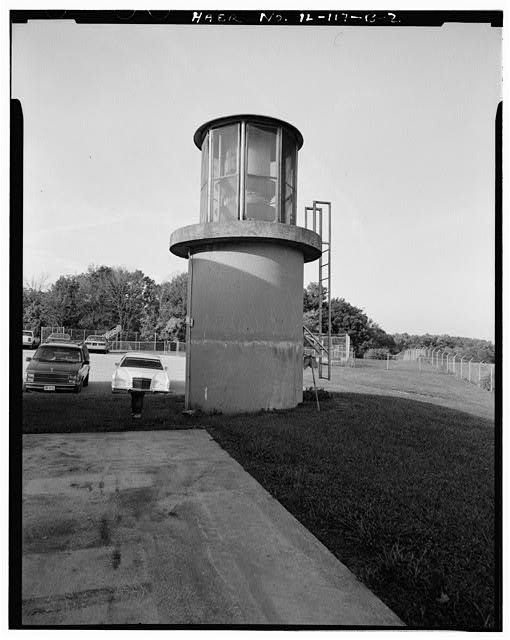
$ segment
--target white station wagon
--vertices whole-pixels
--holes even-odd
[[[134,391],[152,393],[170,393],[170,380],[165,366],[163,366],[161,359],[158,355],[140,352],[130,352],[125,354],[117,365],[111,381],[112,392],[129,392]]]

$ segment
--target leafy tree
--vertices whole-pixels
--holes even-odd
[[[378,350],[386,351],[392,354],[398,353],[399,350],[392,335],[388,334],[380,327],[375,323],[371,323],[370,332],[371,330],[371,337],[368,344],[368,348]]]
[[[160,308],[159,293],[160,286],[153,280],[147,276],[143,277],[143,291],[142,295],[143,307],[140,318],[140,331],[142,338],[148,339],[153,338],[155,333],[157,333],[157,328]]]
[[[456,353],[461,357],[471,358],[479,362],[483,360],[492,364],[495,360],[495,351],[494,344],[489,341],[455,336],[451,336],[446,334],[436,335],[427,334],[421,335],[410,335],[406,333],[400,333],[393,336],[399,351],[403,351],[414,348],[436,348],[449,353]]]
[[[384,348],[393,352],[397,351],[393,338],[375,323],[360,309],[352,305],[342,298],[331,298],[331,323],[332,335],[336,335],[346,333],[350,336],[351,344],[357,356],[362,355],[368,348]],[[303,320],[305,326],[312,332],[317,332],[319,325],[319,304],[320,296],[318,283],[310,283],[304,291],[303,306],[304,311]],[[323,289],[323,296],[322,331],[327,332],[328,310],[326,298],[327,290]]]
[[[315,282],[310,282],[304,290],[303,303],[303,308],[304,312],[317,311],[319,307],[320,293],[319,284]],[[322,292],[322,301],[323,305],[326,301],[327,295],[327,288],[323,287]]]
[[[131,272],[123,268],[116,268],[111,270],[109,276],[105,278],[105,302],[106,306],[114,311],[115,317],[115,322],[121,325],[123,331],[134,331],[138,332],[140,328],[140,319],[144,304],[143,298],[146,285],[143,272],[139,270]]]
[[[87,328],[112,328],[117,322],[117,318],[116,313],[112,305],[108,302],[107,287],[108,283],[112,276],[112,268],[105,266],[96,267],[89,266],[88,271],[78,276],[80,283],[80,290],[82,315],[79,324],[80,327]]]
[[[186,336],[186,327],[185,322],[187,310],[187,299],[188,277],[188,273],[180,273],[172,278],[170,281],[166,281],[160,285],[159,300],[159,316],[157,324],[158,330],[164,339],[184,341]]]
[[[48,293],[44,298],[43,303],[43,313],[49,325],[62,326],[77,326],[81,316],[78,293],[79,289],[79,281],[77,276],[61,276],[51,287]]]
[[[321,297],[318,283],[314,282],[310,282],[304,290],[303,301],[303,323],[311,332],[316,333],[319,331],[319,309]],[[327,288],[322,288],[322,300],[323,314],[322,323],[323,331],[327,331],[327,305],[326,301],[327,295]]]
[[[352,348],[357,356],[362,355],[365,350],[371,346],[370,342],[372,335],[371,322],[364,312],[360,309],[350,304],[342,298],[332,298],[331,303],[332,334],[349,333]]]
[[[44,307],[44,298],[47,294],[41,290],[27,286],[23,288],[23,326],[34,331],[38,336],[40,333],[40,327],[45,324]]]

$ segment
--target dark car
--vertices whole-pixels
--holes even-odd
[[[71,338],[69,334],[59,333],[54,333],[47,337],[44,343],[61,342],[70,342]]]
[[[83,386],[88,386],[90,367],[90,357],[86,346],[68,342],[53,342],[40,345],[32,358],[27,358],[28,364],[24,378],[26,390],[49,391],[73,391],[77,393],[81,392]]]

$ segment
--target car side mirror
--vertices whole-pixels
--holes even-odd
[[[30,362],[32,359],[32,357],[27,357],[26,360],[28,362]]]
[[[164,370],[167,371],[168,369],[168,367],[166,366],[164,366]]]
[[[116,362],[114,363],[117,368],[119,366],[119,362]]]

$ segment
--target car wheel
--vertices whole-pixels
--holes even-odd
[[[83,387],[87,387],[89,383],[89,375],[88,373],[86,377],[83,381]]]
[[[83,380],[80,380],[79,384],[74,388],[74,393],[80,393],[82,389],[83,385]]]

